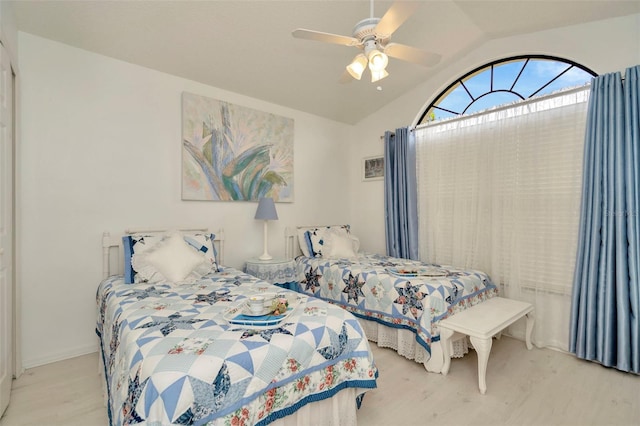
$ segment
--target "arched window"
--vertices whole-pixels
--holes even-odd
[[[555,57],[542,55],[527,55],[507,58],[495,61],[474,69],[452,83],[442,92],[435,99],[423,112],[418,123],[423,124],[428,122],[472,113],[493,107],[546,94],[570,87],[580,86],[588,82],[597,74],[591,70],[574,62]]]
[[[570,310],[578,238],[580,204],[582,195],[583,155],[590,88],[586,84],[596,74],[582,66],[557,58],[535,56],[521,56],[494,62],[478,68],[455,81],[422,112],[420,123],[415,129],[418,192],[419,250],[421,259],[430,263],[456,265],[485,271],[500,288],[500,296],[535,303],[537,319],[533,328],[536,344],[568,350],[568,317],[559,313]]]

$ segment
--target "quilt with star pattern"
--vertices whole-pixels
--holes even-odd
[[[367,340],[357,320],[351,313],[316,298],[289,292],[296,301],[294,310],[280,323],[268,328],[232,325],[227,322],[229,309],[235,309],[252,295],[267,291],[287,292],[232,268],[223,268],[221,272],[209,275],[194,284],[181,285],[158,283],[124,284],[123,276],[110,276],[99,285],[96,298],[98,314],[96,331],[100,340],[107,384],[109,418],[112,425],[144,424],[149,425],[263,425],[290,414],[306,404],[331,397],[344,388],[356,388],[359,402],[366,391],[376,387],[377,372]]]
[[[474,270],[466,270],[449,266],[430,264],[417,261],[361,252],[354,258],[334,259],[301,256],[297,258],[298,291],[304,294],[312,295],[337,305],[364,319],[375,321],[389,327],[408,329],[415,333],[417,342],[431,355],[431,343],[439,340],[438,321],[481,302],[498,294],[497,288],[486,273]]]

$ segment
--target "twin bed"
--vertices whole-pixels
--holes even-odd
[[[444,363],[438,321],[497,295],[497,289],[488,276],[482,272],[360,252],[358,239],[351,234],[349,226],[309,226],[286,229],[286,249],[288,257],[295,258],[298,275],[297,289],[300,293],[321,299],[343,308],[363,320],[361,324],[369,340],[376,342],[379,346],[392,348],[405,357],[423,364],[428,371],[441,373]],[[463,339],[452,343],[449,353],[456,357],[461,357],[468,351],[467,340]]]
[[[377,372],[366,336],[357,319],[349,312],[319,299],[279,288],[232,268],[223,266],[223,240],[221,231],[217,236],[205,230],[190,230],[170,234],[160,231],[129,232],[123,237],[103,236],[103,280],[99,285],[96,297],[98,317],[96,331],[100,341],[107,407],[111,425],[144,423],[150,425],[181,424],[185,425],[320,424],[356,424],[356,408],[365,392],[376,387]],[[287,311],[255,316],[246,310],[246,300],[256,295],[287,303]],[[265,312],[271,310],[266,302]]]
[[[283,289],[223,264],[224,242],[222,231],[216,235],[204,229],[171,232],[146,230],[113,237],[106,232],[103,237],[103,280],[97,289],[97,332],[101,348],[101,364],[110,424],[187,425],[339,424],[356,425],[356,411],[366,391],[376,387],[377,370],[367,340],[395,349],[401,355],[423,364],[428,371],[441,372],[444,362],[437,321],[497,295],[497,289],[485,273],[359,252],[359,244],[346,225],[287,229],[286,255],[296,258],[298,275],[297,291]],[[256,295],[266,298],[265,311],[259,316],[247,310],[247,301]],[[466,341],[461,341],[448,352],[461,357],[466,351]],[[272,306],[288,305],[284,311],[272,312]]]

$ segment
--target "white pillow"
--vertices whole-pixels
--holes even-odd
[[[133,256],[141,254],[155,247],[159,243],[169,237],[171,233],[167,234],[160,232],[151,232],[122,236],[123,243],[125,275],[125,283],[128,284],[142,282],[159,282],[161,278],[151,276],[158,271],[145,261],[143,262],[139,259],[135,267],[133,263]],[[217,272],[218,268],[216,251],[213,242],[215,238],[215,234],[210,233],[194,232],[189,231],[180,233],[186,242],[198,251],[203,253],[208,263],[208,270],[202,270],[202,276],[210,272]],[[145,266],[152,268],[144,278],[138,275],[138,269]],[[142,260],[146,257],[142,255]]]
[[[352,236],[345,228],[333,228],[325,234],[325,242],[322,257],[333,258],[356,258],[359,247],[359,238]]]
[[[349,236],[345,236],[334,234],[328,237],[325,246],[325,253],[322,257],[337,258],[353,258],[357,256],[353,246],[353,241]]]
[[[192,282],[197,278],[201,277],[203,272],[211,269],[210,264],[203,254],[184,241],[183,237],[179,233],[175,233],[170,236],[143,253],[135,254],[132,259],[132,264],[140,276],[141,281],[152,282],[169,281],[174,283],[185,282],[187,281]]]
[[[360,244],[359,238],[350,233],[349,236],[352,242],[353,250],[356,254],[359,252]]]

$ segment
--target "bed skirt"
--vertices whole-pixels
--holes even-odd
[[[357,426],[357,415],[356,400],[358,389],[350,388],[345,388],[332,397],[322,400],[307,404],[292,414],[279,419],[270,424],[277,426],[297,426],[320,425],[344,425]]]
[[[269,424],[276,426],[305,426],[314,425],[357,426],[357,408],[356,399],[359,393],[361,394],[364,390],[353,388],[345,388],[338,392],[333,397],[306,404],[292,414],[276,420]],[[98,356],[99,363],[98,368],[101,378],[103,397],[103,403],[106,411],[108,405],[108,399],[106,381],[104,376],[105,372],[102,356],[99,351]],[[211,425],[217,424],[214,420]]]
[[[357,317],[369,341],[376,342],[379,347],[390,348],[397,352],[399,355],[424,365],[425,369],[430,372],[441,373],[444,362],[443,353],[440,341],[431,344],[431,356],[425,348],[417,343],[415,333],[409,330],[385,326],[375,321],[366,320],[362,318]],[[469,350],[468,340],[465,337],[454,341],[450,341],[451,346],[450,351],[452,358],[462,358]]]

